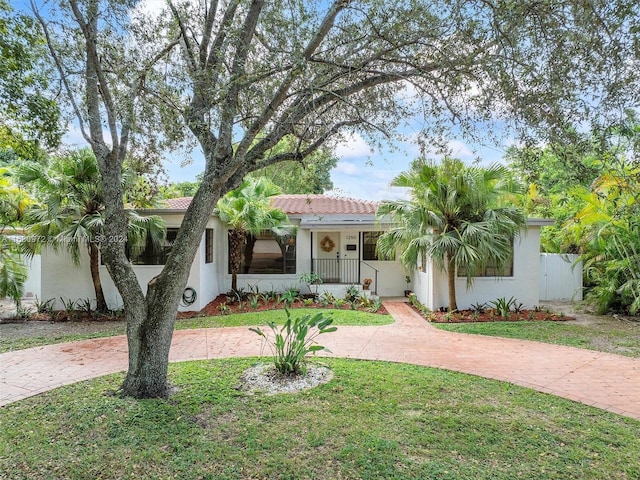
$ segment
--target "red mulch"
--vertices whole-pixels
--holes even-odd
[[[473,310],[463,310],[452,313],[444,312],[432,312],[425,316],[424,314],[414,307],[414,309],[432,323],[464,323],[518,321],[562,321],[573,320],[574,318],[566,315],[540,310],[523,310],[518,313],[512,312],[508,318],[504,318],[492,309],[488,309],[481,313],[475,314]]]
[[[238,301],[231,303],[226,295],[220,295],[198,312],[195,311],[183,312],[178,313],[178,319],[202,316],[216,316],[226,314],[255,312],[280,309],[284,309],[285,305],[281,302],[277,304],[276,300],[270,300],[266,305],[261,299],[257,307],[253,308],[248,300],[244,300],[241,305]],[[333,305],[323,305],[317,302],[304,303],[304,300],[298,300],[288,306],[289,309],[302,308],[322,308],[333,309],[338,308]],[[346,303],[339,308],[345,310],[352,310],[351,304]],[[388,314],[383,305],[376,313],[383,314]],[[223,314],[221,305],[226,305],[226,309]],[[366,307],[361,307],[359,311],[368,311]]]
[[[257,307],[253,309],[248,300],[244,300],[241,305],[239,302],[230,302],[226,295],[220,295],[208,304],[201,311],[187,311],[178,313],[177,318],[179,319],[208,316],[215,316],[233,313],[243,313],[254,312],[278,309],[284,309],[284,303],[277,303],[276,300],[271,300],[267,303],[260,300]],[[92,314],[82,311],[69,312],[63,310],[50,313],[32,313],[27,320],[36,321],[69,322],[102,321],[115,321],[124,320],[124,316],[96,314]],[[303,300],[298,300],[287,307],[291,309],[300,308],[339,308],[332,305],[326,306],[316,302],[308,304],[303,303]],[[22,322],[26,319],[3,319],[4,323],[13,322]],[[341,309],[348,310],[352,309],[351,305],[345,302]],[[388,314],[383,305],[376,313],[383,314]],[[222,303],[226,305],[226,310],[223,312],[221,308]],[[364,311],[369,311],[366,306],[358,309]]]

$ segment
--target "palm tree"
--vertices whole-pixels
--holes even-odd
[[[250,263],[253,244],[257,235],[262,231],[269,230],[278,237],[282,237],[293,234],[296,230],[289,222],[287,215],[281,210],[271,206],[271,197],[281,193],[280,188],[264,177],[246,179],[237,189],[229,192],[219,200],[216,209],[220,219],[229,226],[229,246],[230,268],[232,276],[232,290],[237,292],[237,275],[240,270],[242,258],[242,248],[246,245],[245,263]],[[282,249],[283,244],[279,242]]]
[[[513,241],[525,223],[525,217],[522,209],[504,205],[509,196],[521,189],[510,177],[504,167],[495,165],[485,168],[465,166],[460,160],[445,158],[439,166],[420,158],[413,162],[409,171],[401,174],[392,181],[391,185],[410,188],[410,200],[384,201],[378,209],[377,216],[390,218],[395,225],[381,236],[378,243],[378,249],[382,255],[393,255],[400,249],[400,260],[408,269],[413,270],[421,259],[431,258],[439,269],[447,272],[449,304],[450,311],[457,310],[455,283],[457,271],[464,271],[469,286],[478,270],[492,264],[502,270],[511,260]]]
[[[31,162],[26,162],[17,168],[17,176],[22,184],[31,184],[40,204],[33,207],[27,212],[28,230],[31,238],[38,241],[24,243],[26,253],[33,254],[44,244],[49,245],[57,252],[63,250],[69,253],[76,266],[80,264],[82,248],[86,248],[90,261],[90,269],[96,300],[96,307],[99,312],[107,310],[99,272],[99,254],[104,222],[102,213],[104,208],[101,179],[95,157],[90,149],[82,149],[64,156],[53,158],[48,165]],[[151,237],[154,244],[159,245],[165,234],[164,222],[157,216],[142,217],[130,209],[129,216],[128,241],[130,245],[138,246],[146,242],[147,236]]]
[[[27,267],[18,252],[18,246],[13,239],[5,234],[15,232],[14,228],[21,221],[26,210],[32,201],[26,193],[12,182],[10,170],[6,168],[0,168],[0,298],[10,297],[19,305],[23,292],[23,287],[27,277]]]

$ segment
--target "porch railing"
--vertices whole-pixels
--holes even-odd
[[[360,284],[360,260],[356,259],[313,259],[312,263],[313,272],[318,274],[322,278],[324,283],[356,284]]]

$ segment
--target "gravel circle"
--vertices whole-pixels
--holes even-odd
[[[325,366],[314,364],[308,364],[305,375],[296,375],[288,376],[280,374],[272,363],[259,363],[244,371],[236,388],[239,390],[249,394],[260,393],[271,395],[282,393],[294,393],[309,389],[328,382],[333,378],[333,374],[332,370]]]

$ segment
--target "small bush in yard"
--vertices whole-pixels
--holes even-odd
[[[259,328],[253,328],[249,329],[264,338],[272,351],[276,368],[282,375],[292,375],[304,373],[304,357],[309,353],[314,353],[325,349],[325,347],[315,344],[315,338],[321,334],[335,332],[338,328],[330,326],[334,319],[325,316],[319,312],[312,316],[309,314],[293,319],[289,310],[285,309],[287,320],[279,329],[273,321],[269,325],[274,335],[273,339],[269,337]]]

